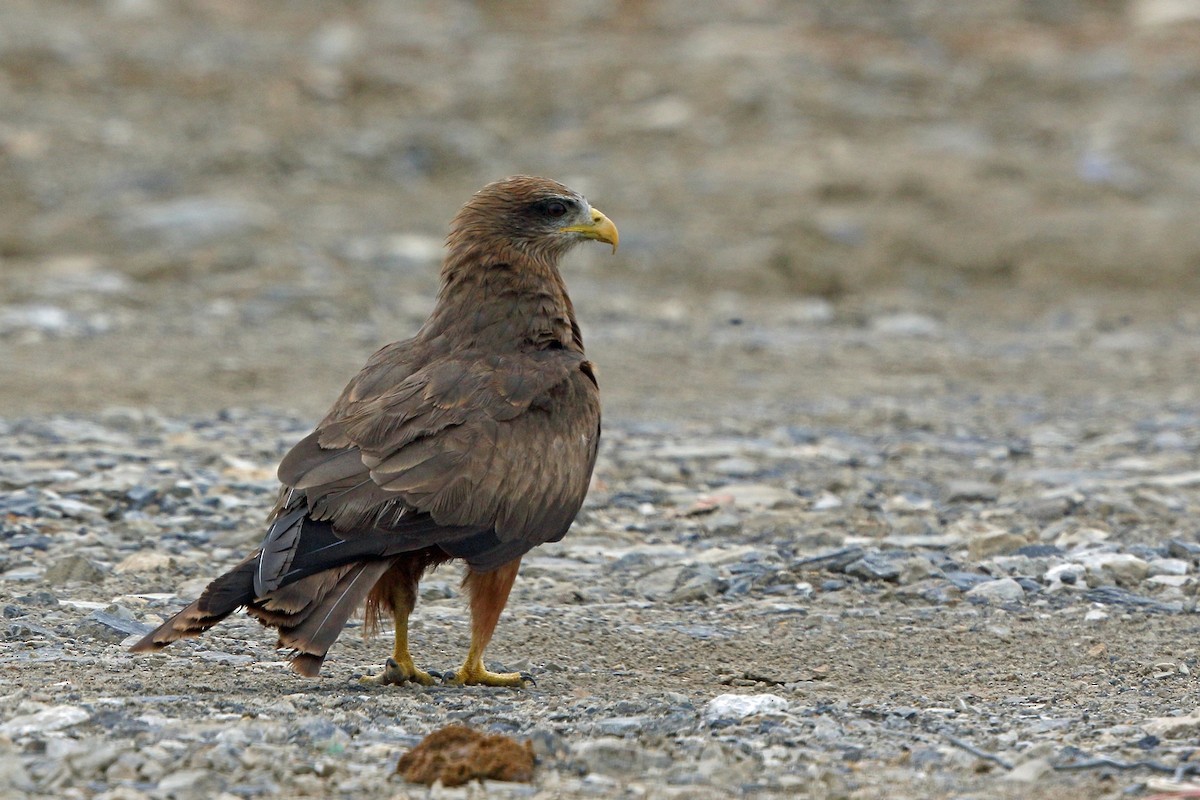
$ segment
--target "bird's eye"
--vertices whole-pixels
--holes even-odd
[[[566,204],[560,201],[555,200],[547,203],[545,210],[548,215],[553,218],[558,218],[564,216],[568,211]]]

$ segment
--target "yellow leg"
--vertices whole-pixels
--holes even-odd
[[[462,685],[480,685],[510,687],[522,687],[533,682],[532,677],[523,673],[497,673],[488,671],[484,665],[482,656],[491,639],[500,615],[505,606],[519,567],[519,558],[491,572],[483,573],[469,571],[463,585],[469,590],[472,621],[471,642],[465,662],[461,668],[445,677],[446,682]]]
[[[415,580],[397,580],[390,586],[390,600],[395,628],[394,650],[391,657],[387,660],[383,671],[378,675],[362,677],[362,682],[379,685],[400,684],[411,682],[427,686],[432,685],[437,681],[433,674],[416,667],[409,652],[408,641],[408,620],[415,602],[416,582]]]

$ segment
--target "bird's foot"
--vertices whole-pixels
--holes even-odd
[[[443,676],[417,668],[409,658],[404,663],[398,662],[395,658],[389,657],[386,662],[382,673],[372,676],[365,676],[360,679],[360,683],[378,685],[398,685],[411,682],[426,686],[432,686]]]
[[[454,685],[479,685],[500,687],[523,688],[537,685],[531,673],[523,672],[499,673],[489,671],[481,664],[477,665],[466,665],[453,672],[448,672],[443,675],[443,682]]]

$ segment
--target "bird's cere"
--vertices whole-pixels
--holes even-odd
[[[591,213],[592,222],[563,227],[562,232],[578,232],[586,238],[600,241],[611,244],[613,253],[617,250],[619,239],[618,231],[614,223],[598,209],[592,208]]]

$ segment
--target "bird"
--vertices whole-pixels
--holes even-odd
[[[532,681],[530,674],[489,672],[482,658],[505,607],[523,555],[538,545],[563,539],[582,505],[597,458],[602,419],[595,365],[586,356],[581,331],[558,264],[573,246],[592,239],[618,248],[618,228],[579,193],[552,179],[517,176],[489,183],[472,196],[450,222],[435,308],[414,336],[379,348],[350,382],[315,429],[287,452],[278,466],[279,493],[260,548],[208,585],[200,596],[129,648],[135,652],[158,650],[181,638],[197,636],[241,608],[278,633],[278,648],[289,650],[291,667],[302,676],[315,677],[346,622],[362,606],[369,631],[388,613],[394,624],[394,648],[381,671],[362,680],[381,685],[437,683],[521,687]],[[465,562],[463,585],[471,615],[469,650],[460,668],[442,675],[417,667],[409,651],[408,624],[423,574],[452,559]]]

